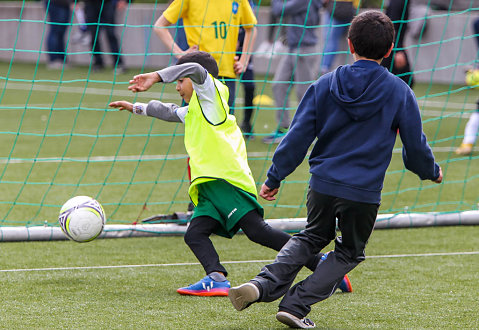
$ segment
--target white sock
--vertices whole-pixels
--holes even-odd
[[[213,272],[207,275],[215,281],[220,282],[226,281],[227,280],[225,276],[222,274],[218,272]]]
[[[476,140],[478,131],[479,129],[479,111],[475,111],[471,116],[469,120],[466,125],[465,130],[463,143],[468,144],[474,144]]]

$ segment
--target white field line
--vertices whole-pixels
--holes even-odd
[[[171,154],[167,155],[142,155],[120,156],[104,156],[82,157],[51,157],[31,159],[14,158],[6,159],[0,159],[0,164],[9,163],[9,164],[36,163],[53,163],[84,162],[102,162],[125,161],[142,161],[153,160],[157,161],[166,160],[172,160],[185,158],[188,156],[185,154]]]
[[[198,263],[167,263],[163,264],[154,264],[132,265],[123,265],[101,266],[68,267],[53,267],[41,268],[19,269],[4,269],[0,271],[4,273],[9,272],[22,272],[45,271],[81,270],[102,269],[133,268],[148,267],[164,267],[187,266],[194,266],[201,265]],[[458,255],[479,255],[479,251],[468,251],[466,252],[447,252],[433,253],[411,254],[383,255],[367,256],[367,259],[398,258],[419,257],[451,256]],[[274,260],[245,260],[243,261],[224,261],[223,264],[236,264],[259,263],[270,263]]]
[[[119,156],[103,156],[81,157],[56,157],[34,158],[0,158],[0,164],[14,164],[37,163],[54,163],[85,162],[103,162],[126,161],[155,161],[184,159],[188,156],[185,154],[171,154],[169,155],[141,155]],[[275,151],[269,152],[248,152],[248,158],[269,158],[270,160]],[[447,153],[452,152],[456,149],[453,147],[432,147],[433,152],[445,152]],[[400,148],[395,148],[392,152],[397,154],[402,152]]]
[[[443,108],[450,109],[469,110],[473,110],[477,109],[477,104],[475,103],[450,102],[439,101],[435,101],[428,99],[426,100],[422,100],[418,101],[418,106],[419,104],[420,109],[429,108]],[[448,113],[450,112],[445,111],[444,113]]]

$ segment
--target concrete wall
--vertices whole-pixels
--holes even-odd
[[[415,71],[417,81],[430,81],[448,83],[453,82],[460,83],[464,82],[464,67],[471,65],[476,57],[477,50],[471,27],[473,19],[479,15],[476,11],[467,10],[462,12],[429,11],[426,31],[418,41],[409,34],[406,40],[407,50]],[[32,62],[46,62],[45,43],[49,28],[45,23],[45,11],[42,4],[29,2],[22,8],[22,2],[0,2],[0,60],[5,61],[13,60]],[[170,58],[167,50],[152,31],[151,27],[164,9],[164,6],[133,4],[128,11],[119,12],[117,34],[121,41],[122,52],[127,67],[138,68],[145,66],[151,68],[160,68],[168,65]],[[68,59],[70,64],[88,65],[91,59],[88,47],[70,43],[68,47]],[[258,36],[256,47],[266,38],[269,15],[268,7],[258,9]],[[255,70],[259,73],[274,72],[278,59],[274,58],[272,62],[267,59],[256,56],[255,61]],[[340,53],[336,58],[336,64],[351,63],[352,57]],[[320,53],[323,48],[322,25],[317,30],[320,41],[317,48],[319,68]],[[418,16],[416,24],[422,24],[421,13],[428,8],[413,7],[412,14]],[[70,30],[70,38],[79,28],[75,26]],[[344,41],[340,50],[346,51],[346,45]],[[103,52],[110,51],[104,44]],[[106,58],[106,64],[111,63],[110,58]],[[312,70],[319,71],[317,67]]]

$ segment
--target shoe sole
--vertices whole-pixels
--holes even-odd
[[[199,296],[228,296],[228,290],[226,289],[215,289],[207,291],[208,290],[200,291],[193,291],[187,290],[177,289],[177,292],[182,295]]]
[[[472,154],[472,150],[470,151],[466,150],[468,151],[456,150],[455,153],[460,156],[466,156]]]
[[[302,320],[289,313],[285,312],[278,312],[276,315],[276,319],[280,322],[290,327],[291,328],[314,328],[315,326],[316,325],[310,326],[309,326],[303,323]]]
[[[239,311],[243,310],[249,306],[253,303],[258,300],[259,290],[251,283],[246,283],[237,287],[231,288],[228,295],[231,302],[235,309]]]

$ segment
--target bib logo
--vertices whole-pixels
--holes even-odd
[[[233,214],[237,211],[237,208],[235,208],[228,214],[227,218],[230,219]]]
[[[233,1],[232,6],[232,10],[233,14],[237,14],[239,6],[238,2],[237,1]]]

